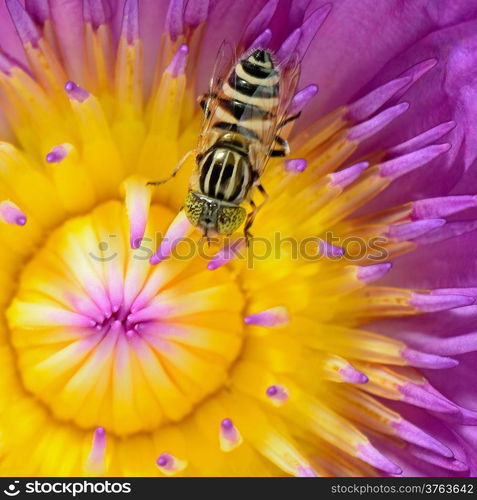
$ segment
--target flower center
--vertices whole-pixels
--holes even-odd
[[[190,413],[196,405],[227,382],[229,367],[240,351],[243,331],[242,311],[244,302],[242,294],[227,268],[214,271],[212,280],[204,259],[188,250],[155,266],[150,266],[149,259],[159,236],[164,233],[175,214],[160,206],[152,206],[143,245],[134,251],[129,247],[129,229],[124,207],[120,202],[112,201],[99,206],[89,214],[69,220],[53,232],[25,267],[20,279],[18,291],[8,310],[8,320],[24,386],[46,404],[58,419],[74,422],[82,428],[102,427],[119,435],[155,429],[167,423],[180,420]]]

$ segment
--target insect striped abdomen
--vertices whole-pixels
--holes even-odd
[[[199,186],[201,193],[215,199],[226,201],[232,203],[241,203],[250,187],[252,179],[251,167],[245,154],[228,147],[212,148],[202,159],[200,167]]]
[[[258,140],[262,140],[263,131],[268,129],[272,124],[276,116],[279,100],[279,75],[268,52],[257,50],[246,58],[241,60],[235,65],[217,97],[217,108],[216,115],[221,123],[239,124],[242,128],[255,133]],[[213,126],[217,128],[217,121]]]

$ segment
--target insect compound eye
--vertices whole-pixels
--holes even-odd
[[[203,201],[191,192],[189,192],[186,198],[184,205],[184,210],[187,217],[190,222],[193,226],[198,226],[203,209]]]
[[[219,234],[229,235],[239,228],[244,221],[246,216],[246,211],[243,207],[237,206],[239,207],[225,207],[221,208],[218,215],[217,224],[217,230]]]

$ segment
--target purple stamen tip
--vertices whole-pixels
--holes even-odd
[[[292,100],[288,111],[289,115],[294,115],[300,113],[311,99],[318,93],[319,88],[317,85],[311,84],[306,87],[300,91],[294,96]]]
[[[349,365],[339,371],[342,377],[343,381],[351,383],[360,384],[364,384],[368,382],[368,377],[363,373],[357,370],[350,365]]]
[[[290,320],[290,317],[288,311],[285,307],[281,306],[277,306],[260,312],[248,315],[244,319],[244,323],[248,325],[254,325],[263,327],[268,328],[278,327],[287,325]]]
[[[7,224],[14,225],[18,225],[22,226],[26,224],[27,218],[23,211],[15,204],[9,200],[5,200],[0,203],[0,220]]]
[[[225,430],[229,430],[233,429],[234,425],[231,419],[227,418],[226,418],[221,421],[221,427]]]
[[[286,61],[291,55],[296,48],[302,35],[302,32],[300,28],[298,28],[293,31],[283,43],[279,49],[276,55],[278,61]]]
[[[47,163],[58,163],[60,162],[67,156],[68,152],[64,146],[60,145],[59,146],[55,146],[46,156],[45,158]]]
[[[132,249],[136,249],[140,248],[142,240],[142,237],[140,237],[134,236],[130,238],[130,245]]]
[[[328,258],[342,257],[345,253],[344,248],[334,245],[324,240],[319,239],[318,243],[320,255],[322,255]]]
[[[367,284],[375,281],[379,279],[388,273],[392,267],[392,263],[382,263],[365,266],[359,266],[357,273],[357,278]]]
[[[106,432],[104,428],[100,426],[101,427],[97,427],[95,431],[95,436],[99,438],[104,436]]]
[[[280,385],[273,385],[269,387],[265,392],[267,397],[270,398],[271,402],[276,406],[280,406],[287,401],[289,397],[288,392],[286,388]]]
[[[173,57],[169,65],[166,69],[166,71],[170,72],[175,79],[180,75],[184,74],[187,61],[187,57],[189,52],[189,48],[186,44],[182,44],[179,48]]]
[[[370,162],[361,162],[334,173],[330,174],[331,180],[331,184],[334,186],[338,186],[344,188],[353,183],[360,176],[362,172],[368,168]]]
[[[168,455],[165,453],[164,453],[160,455],[156,461],[157,465],[161,467],[163,467],[167,465],[169,460]]]
[[[268,387],[266,391],[267,396],[274,396],[278,393],[278,389],[275,385],[271,385],[273,386]]]
[[[87,91],[80,87],[74,82],[73,81],[69,81],[65,84],[64,88],[67,93],[69,98],[76,101],[81,102],[85,101],[89,96],[90,95]]]
[[[266,49],[269,47],[271,39],[272,39],[272,32],[271,30],[267,28],[264,32],[259,35],[255,39],[250,45],[250,49],[254,49],[259,48]]]
[[[299,173],[303,172],[306,168],[307,166],[307,162],[305,159],[297,158],[299,159],[294,159],[286,160],[285,163],[285,170],[288,172],[292,172]]]

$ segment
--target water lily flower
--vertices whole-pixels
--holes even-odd
[[[477,472],[476,317],[476,185],[477,4],[460,0],[362,1],[282,0],[1,0],[0,5],[0,212],[2,333],[0,351],[0,471],[3,476],[377,476],[474,476]],[[270,197],[254,221],[252,245],[245,246],[238,231],[227,241],[200,246],[200,235],[181,211],[194,159],[189,159],[174,180],[154,189],[145,183],[166,177],[187,151],[195,149],[203,118],[196,98],[206,91],[219,49],[225,39],[240,55],[257,46],[272,51],[279,60],[296,53],[301,61],[301,77],[288,111],[301,117],[286,129],[292,155],[270,161],[262,178]]]

